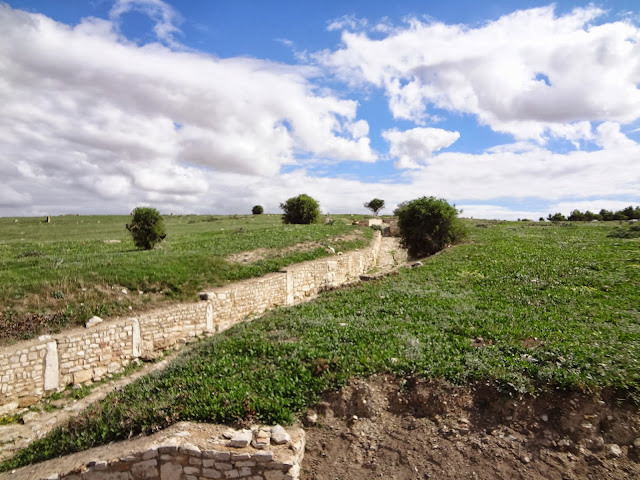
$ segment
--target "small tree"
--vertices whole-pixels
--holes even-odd
[[[553,215],[549,214],[547,218],[549,221],[554,222],[566,221],[567,220],[565,216],[561,213],[556,213]]]
[[[368,202],[364,203],[364,207],[372,211],[375,216],[377,216],[380,210],[384,209],[385,208],[385,204],[384,200],[376,198],[375,198]]]
[[[437,199],[432,196],[401,203],[394,212],[398,219],[398,225],[400,232],[401,242],[411,256],[415,258],[433,254],[441,250],[448,244],[461,240],[464,235],[464,231],[457,216],[459,211],[443,199]]]
[[[156,244],[163,240],[166,236],[163,220],[157,210],[153,208],[143,207],[136,207],[132,213],[133,217],[131,223],[126,225],[127,230],[131,233],[134,243],[139,248],[143,248],[147,250],[153,249]]]
[[[319,203],[311,197],[305,194],[301,194],[296,197],[289,198],[285,203],[281,203],[280,207],[284,212],[281,220],[286,224],[309,224],[318,222],[320,215]]]
[[[255,205],[252,209],[252,214],[256,215],[263,214],[264,212],[264,210],[262,206],[260,205]]]

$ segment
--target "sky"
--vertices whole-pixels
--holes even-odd
[[[72,214],[127,214],[137,206],[153,206],[164,214],[249,214],[253,205],[262,205],[267,213],[280,213],[279,204],[302,192],[317,198],[323,213],[366,213],[363,204],[375,197],[386,200],[385,215],[400,203],[424,196],[442,197],[461,210],[464,217],[509,219],[546,217],[548,213],[622,208],[640,204],[640,6],[636,0],[571,1],[415,1],[193,0],[186,2],[154,0],[10,0],[0,6],[0,217]]]

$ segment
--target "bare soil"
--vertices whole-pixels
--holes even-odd
[[[597,396],[559,392],[533,397],[511,398],[485,383],[458,388],[442,382],[375,376],[367,380],[355,380],[343,390],[326,394],[315,410],[307,415],[307,443],[301,478],[305,480],[366,479],[586,479],[640,479],[640,414],[636,406],[608,391]]]
[[[278,249],[268,248],[260,248],[249,251],[241,252],[226,256],[225,260],[230,263],[241,264],[248,264],[268,258],[283,257],[293,252],[306,252],[321,247],[328,247],[332,243],[338,241],[350,241],[359,239],[362,236],[360,231],[354,231],[356,232],[343,235],[333,238],[326,244],[318,242],[303,242],[287,247]]]

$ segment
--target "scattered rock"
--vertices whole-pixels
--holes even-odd
[[[255,437],[252,442],[252,446],[257,449],[263,449],[267,448],[270,444],[271,437],[270,432],[263,429],[261,429],[256,432]]]
[[[622,455],[622,451],[619,445],[615,444],[612,444],[608,445],[608,450],[610,454],[614,457],[618,458]]]
[[[328,252],[332,254],[335,254],[335,249],[333,247],[329,246],[326,247]]]
[[[17,402],[9,402],[4,405],[0,406],[0,416],[3,416],[9,414],[13,412],[19,408],[19,403]]]
[[[39,413],[31,411],[24,414],[21,419],[22,423],[25,424],[29,423],[35,420],[39,417]]]
[[[312,411],[308,412],[304,419],[304,424],[307,426],[314,425],[317,423],[318,419],[318,414],[315,412]]]
[[[247,447],[252,440],[253,434],[250,430],[244,429],[240,431],[235,431],[234,434],[227,444],[227,446],[237,448],[242,448]]]
[[[282,426],[278,425],[271,428],[271,440],[274,444],[279,445],[285,444],[291,441],[291,437],[285,430]]]
[[[122,294],[124,295],[128,295],[128,292],[126,288],[123,288],[121,291]]]
[[[90,328],[103,322],[103,319],[97,316],[93,316],[86,322],[85,327],[86,328]]]
[[[419,267],[423,266],[423,263],[420,261],[418,261],[411,264],[412,269],[413,268]]]

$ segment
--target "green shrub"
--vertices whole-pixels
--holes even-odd
[[[401,203],[394,213],[398,218],[401,241],[404,247],[408,249],[408,254],[414,258],[431,255],[441,250],[447,245],[460,240],[465,234],[457,216],[459,212],[444,199],[437,199],[432,196]]]
[[[260,205],[255,205],[252,209],[252,214],[256,215],[263,214],[264,212],[264,208]]]
[[[284,212],[281,220],[286,224],[310,224],[318,222],[320,215],[319,203],[311,197],[305,194],[301,194],[296,197],[289,198],[285,203],[281,203],[280,207]]]
[[[131,223],[126,225],[127,230],[131,233],[134,243],[136,247],[148,250],[153,249],[156,244],[163,240],[166,236],[164,224],[162,218],[156,209],[147,207],[136,207],[133,212],[133,218]]]

